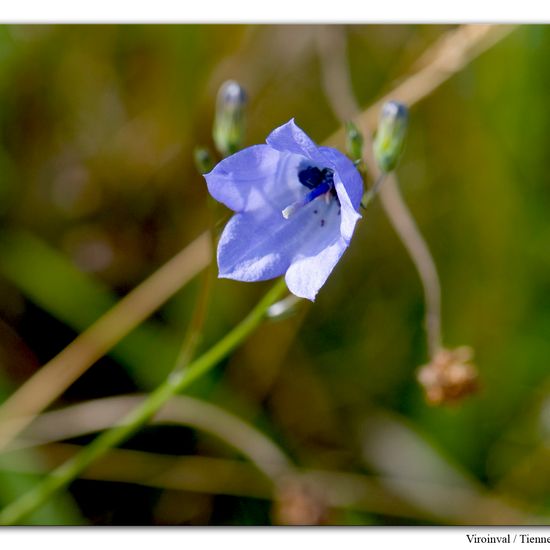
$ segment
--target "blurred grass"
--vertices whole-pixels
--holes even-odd
[[[495,487],[517,463],[543,442],[549,433],[543,405],[547,397],[550,349],[549,181],[547,163],[550,28],[524,25],[413,109],[406,153],[398,170],[403,191],[434,254],[443,285],[444,338],[447,345],[473,345],[481,375],[482,391],[455,408],[430,408],[425,404],[413,374],[425,360],[422,294],[415,270],[376,202],[365,215],[348,252],[304,318],[289,321],[299,332],[295,339],[285,324],[268,324],[195,391],[264,426],[302,465],[362,471],[357,429],[375,406],[400,414],[483,485]],[[39,358],[66,345],[65,336],[53,326],[44,327],[31,302],[74,331],[81,331],[120,297],[190,241],[207,223],[204,182],[193,168],[192,148],[209,143],[215,90],[226,77],[240,79],[250,95],[248,144],[261,143],[271,129],[292,117],[318,142],[338,126],[322,91],[311,26],[290,26],[0,26],[0,268],[0,313]],[[348,32],[353,85],[362,104],[367,106],[405,73],[429,44],[451,26],[350,26]],[[129,377],[128,389],[151,387],[165,374],[190,314],[196,285],[190,285],[113,351],[114,364]],[[215,290],[203,346],[207,346],[242,317],[265,287],[219,280]],[[201,508],[201,521],[244,523],[255,516],[253,502],[224,498]],[[106,368],[69,396],[71,400],[110,393],[113,380]],[[222,452],[210,439],[195,434],[191,443],[198,455]],[[23,358],[9,373],[19,384],[37,364]],[[28,335],[49,330],[47,351]],[[539,463],[532,479],[550,480],[550,468]],[[547,493],[538,494],[532,502],[549,513]],[[516,485],[507,485],[510,496],[529,500]],[[389,522],[383,515],[363,521]],[[90,495],[84,490],[75,496],[83,501]]]
[[[71,498],[63,494],[55,497],[39,510],[28,517],[25,524],[30,525],[81,525],[86,523]],[[35,474],[14,472],[10,469],[5,470],[0,467],[0,505],[3,507],[25,492],[30,490],[41,477]],[[26,450],[18,456],[19,465],[25,465],[28,469],[37,468],[44,464],[43,457],[33,450]],[[13,389],[7,380],[0,373],[0,396],[3,400]]]
[[[117,302],[117,297],[104,285],[76,269],[66,258],[37,238],[25,232],[13,233],[4,232],[0,238],[0,272],[33,302],[76,331],[81,333]],[[175,360],[178,350],[177,342],[163,331],[161,326],[155,326],[150,322],[135,329],[112,350],[112,354],[128,371],[139,387],[151,389],[165,379]],[[156,350],[154,360],[149,356],[152,349]]]

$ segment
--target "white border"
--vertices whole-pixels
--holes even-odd
[[[500,1],[466,0],[452,3],[432,0],[338,0],[330,2],[326,0],[278,0],[274,1],[234,0],[204,0],[200,2],[189,0],[158,0],[146,2],[142,0],[19,0],[15,2],[4,0],[0,4],[0,22],[23,23],[57,22],[62,23],[106,23],[111,22],[144,23],[316,23],[324,22],[341,23],[454,23],[462,22],[525,23],[550,22],[550,2],[543,0]]]
[[[399,528],[395,527],[345,528],[227,528],[172,528],[134,529],[100,528],[57,529],[34,528],[30,529],[12,528],[0,528],[0,542],[3,548],[39,548],[43,550],[86,550],[131,548],[135,550],[149,550],[156,547],[165,550],[181,550],[185,548],[205,550],[266,550],[297,549],[308,547],[318,550],[341,548],[348,550],[361,550],[387,548],[433,550],[446,550],[501,547],[516,548],[538,548],[549,545],[531,539],[529,543],[524,537],[550,538],[550,528],[526,527]]]

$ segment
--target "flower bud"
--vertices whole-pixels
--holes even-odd
[[[245,126],[245,108],[247,100],[244,90],[236,81],[228,80],[220,87],[217,98],[216,111],[213,134],[214,141],[219,152],[224,156],[230,155],[238,151],[244,140]]]
[[[404,104],[395,101],[391,101],[384,104],[380,115],[378,128],[373,145],[374,156],[379,167],[385,173],[391,172],[396,166],[403,148],[408,122],[408,111]]]
[[[209,149],[202,147],[197,147],[194,151],[194,159],[195,165],[200,174],[204,174],[209,172],[213,169],[214,165],[214,161],[211,153]]]
[[[355,162],[362,160],[363,137],[361,133],[357,127],[353,122],[350,121],[346,123],[346,150],[349,157]]]

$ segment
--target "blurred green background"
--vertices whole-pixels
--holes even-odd
[[[515,508],[520,517],[550,517],[550,184],[548,168],[550,28],[523,25],[412,109],[407,146],[398,170],[402,190],[433,253],[442,281],[444,342],[447,346],[472,345],[480,375],[480,391],[454,406],[430,407],[425,401],[414,374],[426,360],[422,290],[414,267],[376,200],[363,217],[350,248],[315,301],[285,321],[267,323],[211,375],[193,386],[191,394],[222,406],[265,432],[302,468],[354,474],[342,482],[342,504],[323,511],[325,524],[440,524],[514,521],[501,507]],[[263,142],[269,131],[292,118],[319,143],[340,126],[324,95],[314,26],[0,26],[0,383],[5,397],[88,326],[111,305],[208,227],[207,190],[193,163],[193,148],[212,145],[211,132],[217,88],[228,77],[240,81],[249,95],[247,145]],[[178,488],[156,486],[151,479],[125,483],[112,474],[109,480],[77,480],[68,491],[30,519],[35,523],[264,525],[280,521],[265,490],[250,481],[246,487],[181,482]],[[142,327],[82,377],[55,403],[55,408],[85,400],[152,389],[169,371],[192,310],[200,282],[194,279]],[[353,88],[365,108],[409,72],[422,52],[452,26],[346,26]],[[124,447],[164,455],[245,460],[218,439],[188,427],[170,425],[144,428]],[[201,349],[206,349],[244,316],[269,285],[220,280],[215,285]],[[33,484],[60,448],[45,446],[27,455],[28,463],[0,456],[0,502],[5,504]],[[362,479],[372,483],[353,501]],[[323,503],[323,482],[313,499]],[[85,445],[91,435],[70,440]]]

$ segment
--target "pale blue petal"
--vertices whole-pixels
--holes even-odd
[[[217,200],[236,212],[249,211],[265,208],[280,211],[291,202],[298,199],[302,190],[297,177],[298,167],[305,158],[286,152],[280,152],[267,145],[256,145],[243,150],[223,160],[209,173],[204,176],[207,182],[209,192]]]
[[[279,212],[277,216],[266,214],[265,210],[260,210],[238,213],[228,223],[221,236],[218,248],[219,277],[244,281],[255,281],[269,279],[284,274],[291,265],[297,259],[311,254],[312,247],[326,242],[330,243],[340,238],[338,206],[334,200],[327,203],[323,198],[309,204],[286,221]]]
[[[278,151],[285,151],[300,155],[317,163],[323,164],[324,158],[320,152],[319,148],[304,131],[295,124],[294,119],[291,119],[290,121],[274,130],[268,137],[265,142]]]
[[[357,211],[359,210],[363,192],[363,182],[360,174],[352,161],[346,156],[336,149],[328,147],[318,147],[322,154],[331,162],[331,167],[339,177],[344,187],[350,203],[353,208]]]
[[[239,213],[232,217],[224,229],[219,241],[217,255],[220,278],[228,278],[247,282],[265,280],[274,278],[285,273],[292,258],[279,246],[277,228],[273,227],[274,223],[269,224],[261,218],[259,211]],[[281,215],[281,223],[286,221]]]
[[[341,233],[344,238],[349,243],[353,234],[356,223],[361,217],[358,211],[360,206],[363,192],[363,185],[362,178],[351,160],[347,157],[335,149],[326,147],[321,147],[320,149],[329,162],[334,171],[334,182],[336,191],[342,208],[341,228]]]
[[[346,249],[348,244],[341,236],[332,234],[332,237],[325,240],[318,239],[310,240],[305,247],[303,247],[299,256],[295,258],[292,264],[286,272],[285,281],[290,291],[297,296],[313,301],[319,290],[325,283],[330,274]]]

